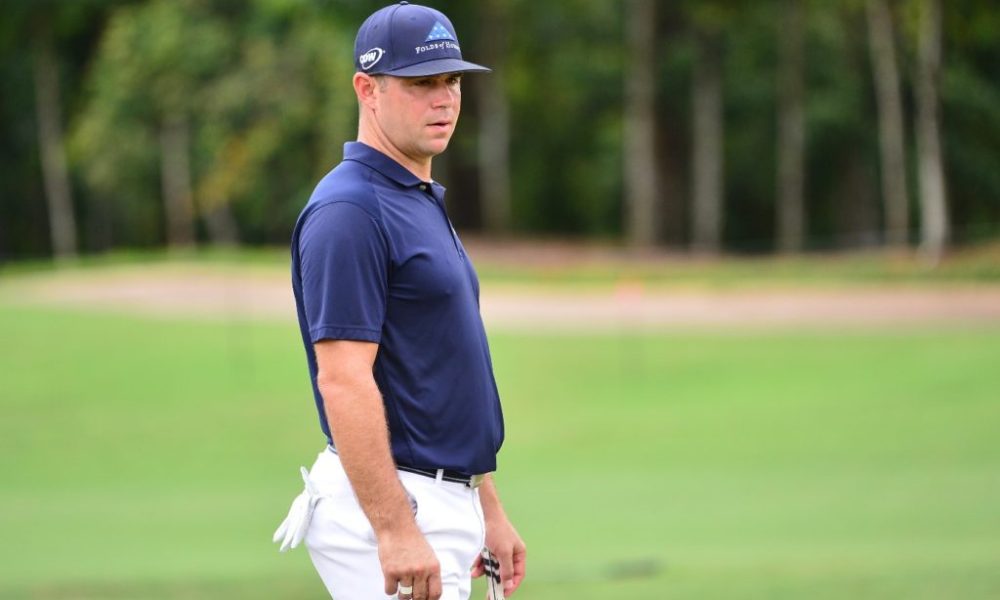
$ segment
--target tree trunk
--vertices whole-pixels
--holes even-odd
[[[888,246],[899,248],[907,246],[909,227],[908,195],[906,184],[904,138],[900,82],[897,64],[892,16],[886,0],[867,0],[867,13],[870,51],[879,116],[879,132],[882,192],[885,209],[885,241]]]
[[[842,172],[834,190],[835,210],[834,215],[837,233],[835,237],[838,247],[852,249],[877,247],[881,239],[878,223],[879,219],[877,198],[873,184],[871,167],[861,153],[852,153],[843,166],[836,167]]]
[[[509,231],[511,218],[511,188],[509,146],[509,108],[502,83],[503,72],[504,42],[506,38],[506,21],[504,11],[498,0],[483,0],[479,5],[481,24],[481,56],[494,71],[491,76],[474,78],[477,88],[479,131],[478,147],[479,157],[480,202],[485,230],[495,234]]]
[[[724,163],[724,130],[721,55],[721,45],[717,35],[703,34],[697,36],[697,51],[692,92],[693,134],[692,181],[692,251],[716,255],[719,251],[723,224]]]
[[[949,226],[946,191],[940,137],[938,84],[941,62],[941,6],[939,0],[922,0],[919,44],[917,110],[917,136],[921,215],[921,252],[928,261],[936,264],[940,259],[949,240]]]
[[[786,0],[779,38],[780,47],[778,89],[779,104],[778,125],[778,173],[777,238],[779,251],[790,253],[803,250],[805,236],[804,181],[804,152],[805,138],[804,115],[804,85],[803,81],[804,61],[803,47],[805,12],[802,0]]]
[[[208,236],[212,244],[216,246],[231,247],[237,246],[239,242],[239,232],[237,223],[227,202],[220,202],[214,203],[213,208],[206,210],[202,213]]]
[[[195,238],[194,213],[189,152],[190,148],[190,126],[186,116],[179,113],[171,113],[166,116],[161,125],[160,135],[161,155],[161,179],[167,229],[167,245],[174,248],[193,246]]]
[[[656,243],[659,236],[660,215],[655,154],[655,0],[629,0],[626,5],[626,50],[625,111],[623,116],[624,138],[624,162],[626,222],[626,236],[629,243],[635,246],[650,246]]]
[[[60,111],[59,69],[53,46],[51,30],[45,25],[36,37],[37,45],[34,55],[34,81],[39,143],[53,254],[58,259],[73,259],[77,252],[76,226],[71,195],[71,188],[66,161]]]

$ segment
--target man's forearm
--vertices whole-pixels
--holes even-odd
[[[414,598],[439,598],[441,593],[441,568],[433,550],[418,528],[404,488],[400,482],[390,450],[389,435],[382,398],[371,372],[378,345],[363,342],[326,340],[316,344],[318,367],[317,385],[322,396],[327,419],[341,462],[360,505],[376,534],[379,562],[384,578],[384,593],[389,596],[408,587]]]
[[[485,519],[490,521],[501,518],[505,519],[507,518],[501,503],[499,497],[492,474],[488,474],[479,488],[480,499]]]
[[[500,501],[492,474],[484,480],[479,493],[485,519],[486,531],[486,546],[499,562],[501,579],[503,583],[505,595],[510,596],[517,588],[525,576],[526,546],[509,520]],[[485,570],[481,562],[473,574],[477,576]]]
[[[416,530],[416,524],[405,491],[400,483],[390,451],[388,430],[381,396],[375,383],[364,381],[321,385],[325,408],[338,454],[356,495],[377,536],[409,529]]]

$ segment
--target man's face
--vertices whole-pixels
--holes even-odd
[[[461,101],[460,74],[455,73],[430,76],[409,78],[387,76],[380,77],[376,84],[375,118],[378,125],[389,142],[405,155],[416,160],[428,159],[444,151],[453,133],[459,115]]]

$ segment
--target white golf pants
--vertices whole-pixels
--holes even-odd
[[[314,565],[334,600],[385,600],[384,580],[378,556],[375,534],[360,506],[337,455],[327,449],[320,453],[308,477],[314,493],[320,497],[313,510],[304,541]],[[441,566],[442,600],[467,600],[471,592],[471,567],[484,545],[485,529],[478,491],[463,484],[437,480],[422,475],[399,471],[399,479],[411,497],[411,505],[415,505],[417,524],[435,553]]]

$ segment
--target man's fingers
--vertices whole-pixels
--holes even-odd
[[[419,579],[413,580],[403,577],[402,579],[393,576],[392,578],[386,578],[386,585],[385,590],[387,595],[391,596],[395,595],[400,600],[422,599],[428,596],[420,594],[419,589],[426,589],[426,587],[422,588],[416,583]],[[396,582],[390,584],[390,580]]]
[[[443,588],[440,574],[440,570],[433,572],[428,580],[428,600],[439,600],[443,593]]]
[[[442,593],[442,587],[439,570],[430,574],[419,576],[414,583],[413,594],[413,600],[440,600]]]
[[[440,564],[435,555],[433,550],[419,532],[409,540],[389,537],[379,542],[379,559],[381,563],[385,582],[385,595],[397,597],[401,600],[436,600],[440,598]]]
[[[526,572],[526,551],[524,547],[516,548],[513,553],[513,575],[510,589],[505,584],[505,595],[512,595],[516,590],[524,579]]]
[[[395,595],[401,600],[439,600],[442,594],[442,585],[439,571],[429,574],[418,574],[412,577],[406,576],[401,578],[393,577],[387,577],[385,590],[387,595],[391,596]]]
[[[385,583],[384,590],[386,595],[390,595],[396,594],[398,588],[400,584],[400,580],[396,577],[385,573],[384,579]]]
[[[505,595],[508,594],[513,582],[514,569],[513,566],[513,548],[506,547],[494,553],[494,557],[499,561],[499,572]]]
[[[427,580],[423,577],[418,577],[413,584],[413,589],[412,598],[415,600],[428,600],[427,585]]]
[[[471,574],[471,578],[477,578],[483,575],[485,571],[483,561],[482,555],[478,555],[472,567]]]

